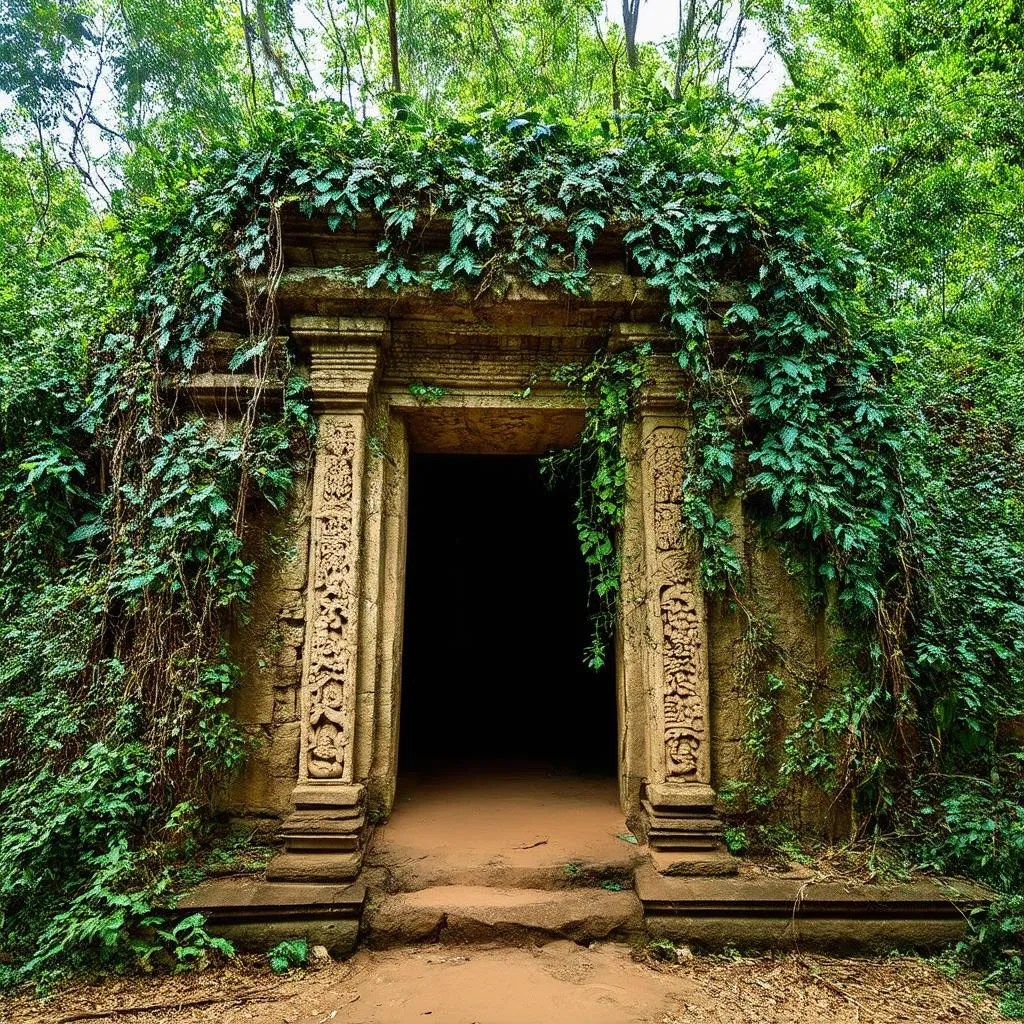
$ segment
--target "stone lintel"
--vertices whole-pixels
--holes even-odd
[[[318,340],[334,340],[338,341],[348,339],[356,340],[377,339],[382,342],[388,332],[388,320],[384,318],[304,315],[293,315],[290,320],[291,334],[293,338],[307,341]]]
[[[369,288],[342,267],[311,267],[295,266],[285,270],[280,280],[277,294],[281,309],[294,315],[311,308],[347,316],[372,314],[414,317],[421,312],[433,317],[442,306],[457,312],[469,308],[480,319],[507,319],[510,306],[516,308],[519,315],[542,315],[550,318],[553,311],[571,324],[599,319],[605,322],[628,319],[632,316],[655,319],[664,313],[664,298],[661,290],[652,288],[640,277],[617,271],[592,271],[588,294],[579,298],[569,296],[561,288],[535,286],[525,281],[510,279],[502,290],[478,297],[474,289],[462,287],[439,293],[428,284],[406,286],[397,294],[383,288]]]

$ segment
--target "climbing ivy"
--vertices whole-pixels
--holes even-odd
[[[645,363],[651,352],[650,344],[643,343],[619,352],[600,351],[586,365],[562,367],[555,378],[587,399],[585,426],[577,443],[571,448],[546,456],[541,467],[547,474],[571,473],[579,491],[575,506],[577,533],[581,551],[589,572],[593,607],[592,622],[593,634],[585,657],[590,668],[601,668],[608,658],[608,643],[614,632],[620,588],[620,569],[618,536],[626,501],[626,456],[623,443],[624,428],[631,420],[640,391],[647,378]]]
[[[686,382],[678,402],[691,423],[683,498],[685,525],[701,549],[703,586],[760,628],[725,509],[738,500],[802,575],[809,600],[836,608],[852,651],[848,682],[825,707],[808,698],[803,707],[801,770],[859,790],[868,821],[883,822],[921,753],[917,737],[934,686],[927,661],[913,654],[910,631],[929,619],[915,574],[921,558],[914,517],[921,500],[916,466],[901,453],[915,429],[894,397],[892,340],[872,310],[869,269],[838,228],[842,222],[784,148],[717,135],[682,106],[622,121],[621,137],[490,111],[462,121],[355,120],[331,104],[279,112],[247,143],[168,165],[159,196],[126,196],[102,240],[131,271],[80,367],[49,365],[8,399],[2,424],[5,574],[0,689],[0,816],[18,825],[0,850],[0,909],[13,978],[57,972],[84,959],[123,957],[173,883],[166,856],[195,842],[205,795],[244,757],[244,743],[226,708],[237,673],[222,639],[232,620],[244,615],[255,571],[245,526],[260,503],[281,507],[313,426],[287,351],[278,349],[275,294],[283,269],[280,215],[289,206],[340,230],[371,216],[381,234],[371,265],[336,270],[369,288],[459,290],[468,300],[502,293],[515,280],[580,296],[589,291],[592,247],[602,231],[618,231],[628,265],[662,296],[674,354]],[[577,474],[577,535],[591,574],[596,622],[589,661],[604,661],[619,587],[616,542],[626,493],[622,441],[643,383],[649,348],[602,351],[561,378],[587,398],[586,426],[573,451],[551,456],[549,469]],[[252,388],[225,432],[186,408],[173,385],[205,366],[207,338],[218,328],[234,328],[242,337],[230,367],[250,375]],[[38,396],[60,394],[64,403],[46,415],[53,444],[37,451],[17,433]],[[749,742],[759,759],[766,756],[774,677],[765,676]],[[443,223],[448,241],[442,252],[425,251],[418,239],[429,222]],[[997,712],[976,709],[979,734]],[[45,550],[32,546],[36,529],[46,530]]]

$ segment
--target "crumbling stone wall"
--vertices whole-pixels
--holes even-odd
[[[230,652],[243,671],[233,702],[233,711],[252,747],[244,767],[222,795],[218,806],[228,814],[281,815],[290,811],[290,796],[296,782],[300,737],[299,700],[307,598],[306,589],[309,555],[310,487],[303,478],[296,483],[290,504],[279,513],[263,515],[253,523],[248,543],[257,567],[251,618],[234,626]]]
[[[768,666],[787,684],[775,697],[777,708],[770,761],[779,759],[783,736],[800,724],[798,682],[812,686],[819,706],[840,686],[846,668],[836,650],[841,637],[828,608],[809,607],[799,577],[788,569],[779,551],[765,541],[755,520],[738,503],[729,511],[746,580],[741,598],[768,628],[781,657]],[[747,744],[750,727],[751,678],[743,640],[749,622],[747,613],[724,598],[707,602],[712,749],[712,784],[720,795],[731,783],[756,781],[758,775],[754,757]],[[834,836],[845,834],[849,830],[850,814],[848,802],[823,791],[818,780],[794,780],[780,801],[786,822]]]

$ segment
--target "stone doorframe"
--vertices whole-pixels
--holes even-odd
[[[294,315],[291,320],[292,341],[309,349],[311,391],[318,420],[301,693],[301,739],[292,812],[281,827],[286,849],[268,867],[269,880],[352,879],[360,870],[368,822],[386,817],[394,801],[399,730],[409,452],[536,453],[572,443],[583,424],[583,406],[550,378],[550,370],[594,346],[595,328],[475,325],[460,342],[454,325],[375,318]],[[662,331],[650,324],[617,323],[600,329],[598,341],[622,348],[643,341],[655,341],[652,383],[644,389],[639,416],[627,435],[627,501],[621,539],[622,601],[615,648],[620,802],[628,825],[664,856],[704,861],[721,855],[721,824],[715,816],[710,742],[706,615],[698,581],[697,555],[680,530],[686,424],[678,412],[679,376],[667,354],[656,354]],[[409,391],[414,380],[440,382],[426,402]]]

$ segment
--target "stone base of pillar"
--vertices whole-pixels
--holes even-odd
[[[735,874],[738,863],[728,852],[723,840],[723,823],[715,812],[715,791],[709,785],[688,783],[645,784],[641,801],[641,821],[653,863],[660,873],[675,875],[718,875]]]
[[[345,785],[309,782],[298,785],[292,793],[293,812],[283,822],[280,834],[284,842],[284,851],[269,863],[266,872],[267,881],[348,881],[356,878],[361,870],[368,830],[365,809],[365,787],[361,785]]]

